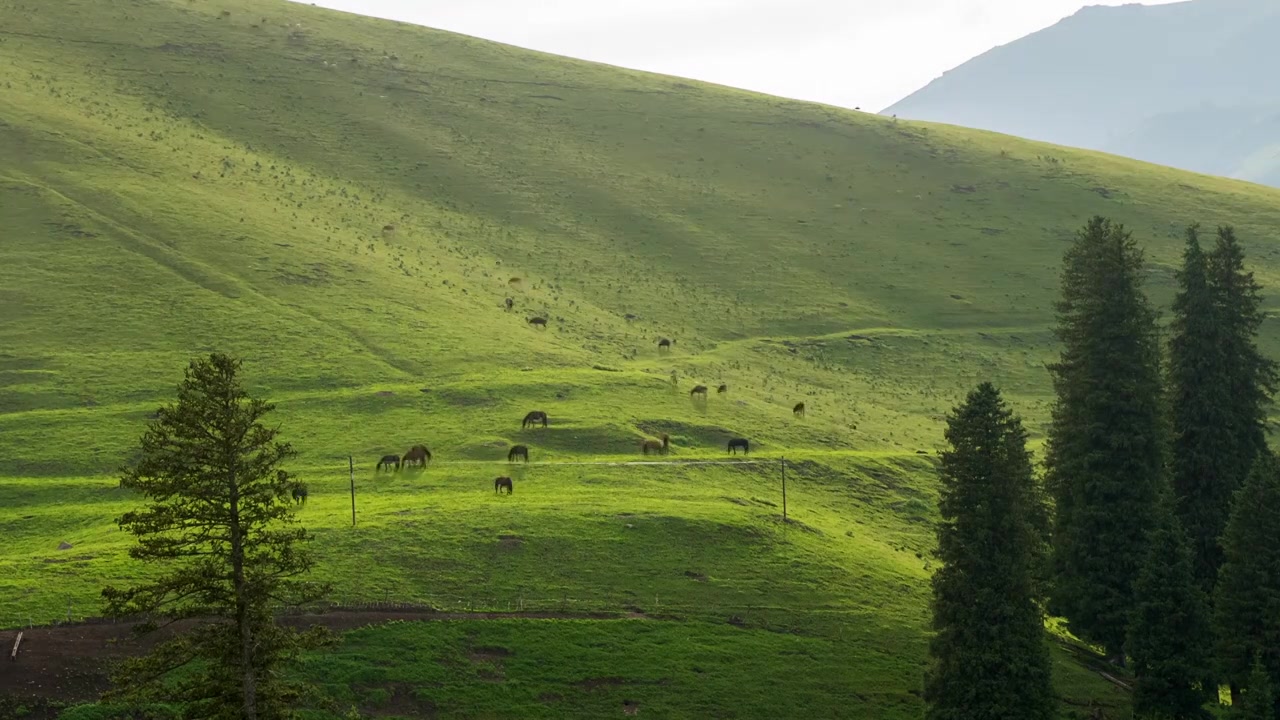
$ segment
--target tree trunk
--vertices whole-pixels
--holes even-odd
[[[1239,685],[1234,682],[1230,684],[1230,695],[1232,708],[1239,708],[1240,704],[1242,700],[1241,695],[1241,689]]]
[[[244,540],[238,514],[238,487],[233,471],[229,478],[230,486],[230,521],[231,555],[236,611],[236,622],[239,636],[243,702],[242,713],[243,720],[257,720],[256,700],[256,681],[254,670],[252,647],[252,632],[250,624],[249,607],[244,571]]]

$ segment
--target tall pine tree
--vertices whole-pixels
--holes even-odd
[[[1157,523],[1148,539],[1148,555],[1134,586],[1134,606],[1127,647],[1136,680],[1133,695],[1133,717],[1166,720],[1194,720],[1211,717],[1203,705],[1216,693],[1216,686],[1209,682],[1210,640],[1206,598],[1194,577],[1192,556],[1174,512],[1171,499],[1166,492],[1157,507]]]
[[[1216,652],[1223,676],[1232,685],[1234,702],[1241,686],[1247,686],[1255,657],[1260,657],[1273,689],[1280,686],[1280,534],[1276,528],[1276,519],[1280,517],[1280,464],[1268,453],[1258,458],[1244,485],[1234,499],[1232,512],[1222,539],[1225,560],[1220,570],[1214,603],[1214,619]]]
[[[1169,354],[1169,382],[1172,410],[1171,480],[1176,499],[1178,516],[1190,542],[1196,578],[1204,591],[1211,593],[1221,561],[1220,538],[1229,514],[1231,498],[1243,479],[1238,458],[1242,447],[1239,435],[1233,428],[1231,394],[1232,380],[1225,363],[1227,329],[1219,316],[1220,303],[1210,284],[1208,259],[1199,242],[1197,225],[1188,228],[1182,267],[1176,277],[1179,288],[1174,301]]]
[[[941,522],[938,527],[938,555],[943,564],[933,577],[933,624],[936,634],[929,644],[932,664],[926,677],[927,720],[1040,720],[1054,717],[1055,705],[1041,611],[1035,599],[1033,575],[1041,540],[1034,521],[1042,498],[1035,483],[1024,430],[1019,419],[1006,408],[996,388],[984,382],[950,415],[945,435],[952,448],[941,454]]]
[[[1223,452],[1231,463],[1223,512],[1225,518],[1230,497],[1242,485],[1256,458],[1267,453],[1266,430],[1268,410],[1277,385],[1277,364],[1259,352],[1256,341],[1264,316],[1261,306],[1260,286],[1244,266],[1244,254],[1232,227],[1218,227],[1216,245],[1208,255],[1209,285],[1214,304],[1214,316],[1221,329],[1221,357],[1227,385],[1226,392],[1219,399],[1227,411],[1226,429],[1237,441],[1233,452]]]
[[[104,588],[108,614],[141,614],[168,620],[195,620],[189,629],[154,648],[149,655],[124,661],[114,676],[117,695],[127,700],[181,702],[183,717],[225,720],[288,720],[299,689],[281,670],[304,649],[316,647],[327,639],[321,630],[303,633],[275,624],[271,609],[275,603],[300,604],[318,599],[327,588],[303,582],[314,562],[302,546],[310,537],[297,524],[291,494],[297,483],[280,465],[294,453],[277,439],[279,431],[262,423],[274,406],[248,395],[239,378],[240,361],[217,353],[190,363],[176,403],[162,408],[141,440],[140,459],[123,475],[122,486],[143,492],[151,504],[119,517],[118,524],[138,539],[129,556],[154,566],[146,581],[128,589]]]
[[[1259,656],[1255,656],[1254,664],[1248,680],[1247,690],[1233,707],[1231,720],[1276,720],[1276,698],[1273,692],[1270,680]]]
[[[1057,397],[1046,452],[1046,482],[1055,502],[1052,609],[1065,616],[1076,634],[1103,645],[1112,661],[1122,662],[1134,581],[1146,556],[1146,537],[1153,524],[1155,502],[1164,483],[1166,441],[1156,316],[1142,289],[1143,254],[1123,226],[1097,216],[1089,221],[1065,256],[1057,333],[1062,346],[1060,361],[1051,367]]]

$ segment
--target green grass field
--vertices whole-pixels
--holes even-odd
[[[935,501],[932,458],[946,413],[976,381],[997,380],[1039,441],[1047,418],[1057,265],[1073,230],[1097,212],[1129,224],[1148,249],[1153,297],[1167,305],[1185,223],[1235,223],[1263,285],[1280,285],[1280,191],[954,127],[906,122],[547,56],[470,38],[271,0],[0,0],[0,593],[0,625],[95,614],[101,585],[141,576],[111,519],[139,502],[114,480],[155,407],[169,399],[189,358],[218,348],[244,356],[250,386],[273,401],[313,496],[302,516],[318,537],[319,576],[337,583],[338,600],[410,600],[451,608],[639,611],[668,620],[512,621],[396,625],[356,632],[345,647],[306,666],[332,697],[378,712],[426,713],[427,702],[443,717],[599,717],[632,702],[657,717],[778,717],[778,706],[816,717],[918,718]],[[674,460],[723,460],[727,438],[750,437],[757,465],[573,465],[638,459],[640,441],[670,433]],[[1057,688],[1068,700],[1121,706],[1124,695],[1060,653]],[[424,441],[438,457],[426,472],[375,477],[373,462]],[[530,444],[535,462],[514,469],[515,495],[495,498],[491,484],[513,442]],[[351,529],[346,456],[356,458],[360,525]],[[790,463],[786,525],[782,523],[777,457]],[[551,428],[519,430],[529,409],[547,410]],[[464,659],[477,647],[505,647],[501,661]],[[688,398],[697,383],[713,386],[706,404]],[[1280,335],[1269,321],[1263,343],[1276,354]],[[336,686],[358,675],[359,698]],[[660,336],[676,340],[670,355],[656,351]]]

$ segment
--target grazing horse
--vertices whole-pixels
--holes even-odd
[[[547,327],[547,319],[542,317],[533,317],[528,320],[528,324],[540,327],[544,329]]]
[[[402,461],[403,465],[407,467],[416,466],[423,467],[432,460],[432,454],[430,450],[423,445],[415,445],[403,456]]]
[[[393,465],[395,470],[400,470],[401,466],[401,458],[397,455],[392,454],[390,455],[386,455],[381,458],[376,467],[375,472],[380,471],[385,467],[388,472],[391,472]]]
[[[700,384],[694,387],[690,392],[690,398],[696,394],[700,394],[706,400],[708,389],[705,385]]]
[[[522,421],[522,429],[534,426],[540,422],[543,428],[548,426],[548,415],[543,411],[539,411],[535,410],[528,413]]]
[[[514,300],[510,297],[505,298],[505,307],[508,312],[512,311],[514,306]]]
[[[673,342],[673,341],[666,338],[661,338],[658,342],[658,348],[660,352],[664,350],[669,351]]]
[[[722,384],[718,386],[717,391],[718,394],[722,394],[727,393],[728,389],[727,384]]]
[[[736,456],[738,447],[743,450],[744,454],[748,454],[749,450],[749,443],[747,439],[741,438],[734,438],[728,441],[727,450]]]
[[[502,488],[505,488],[509,496],[513,491],[513,486],[512,479],[509,477],[503,476],[495,478],[494,485],[496,494],[500,494]]]
[[[524,445],[515,445],[509,450],[508,457],[508,462],[514,462],[516,457],[522,457],[526,463],[529,461],[528,452],[528,447]]]
[[[799,417],[803,418],[805,415],[805,402],[801,402],[796,404],[793,408],[793,414]]]
[[[308,490],[305,484],[299,482],[294,485],[291,490],[291,496],[295,503],[300,504],[305,504],[308,496]]]
[[[652,452],[665,455],[670,451],[669,438],[668,434],[663,434],[660,442],[657,440],[645,440],[642,444],[642,453],[647,456]]]

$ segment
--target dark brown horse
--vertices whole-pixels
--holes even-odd
[[[660,442],[657,440],[645,440],[642,444],[642,453],[647,456],[652,453],[663,454],[668,454],[670,449],[669,442],[669,435],[663,434]]]
[[[403,465],[407,467],[417,466],[423,467],[432,460],[432,454],[428,448],[423,445],[415,445],[403,456],[402,461]]]
[[[718,394],[723,394],[728,392],[728,388],[727,384],[722,384],[718,386],[717,391]]]
[[[514,306],[514,299],[508,296],[505,300],[505,307],[508,312],[512,311]]]
[[[305,484],[299,482],[294,485],[291,490],[291,496],[295,503],[300,504],[305,504],[308,496],[308,490]]]
[[[542,317],[533,317],[528,320],[528,324],[540,327],[544,329],[547,327],[547,319]]]
[[[690,397],[697,395],[701,395],[705,400],[708,392],[708,388],[704,385],[699,384],[693,388],[690,392]]]
[[[508,462],[514,462],[516,457],[522,457],[526,464],[529,460],[528,456],[529,452],[528,447],[524,445],[515,445],[509,450],[508,457]]]
[[[513,491],[513,487],[512,478],[503,476],[501,477],[497,477],[494,482],[495,494],[500,493],[502,488],[505,488],[509,496]]]
[[[543,411],[534,410],[528,413],[522,421],[522,429],[534,426],[540,422],[544,429],[548,424],[548,415]]]
[[[801,402],[796,404],[793,408],[793,414],[799,417],[803,418],[805,415],[805,402]]]
[[[741,438],[734,438],[728,441],[727,450],[736,456],[737,452],[737,449],[741,448],[744,454],[748,454],[749,450],[749,443],[747,439]]]
[[[661,338],[658,342],[658,348],[660,352],[664,350],[669,351],[674,341],[670,340],[666,338]]]
[[[401,467],[401,458],[397,455],[392,454],[383,456],[378,463],[375,469],[375,472],[385,469],[390,472],[393,468],[398,471]]]

